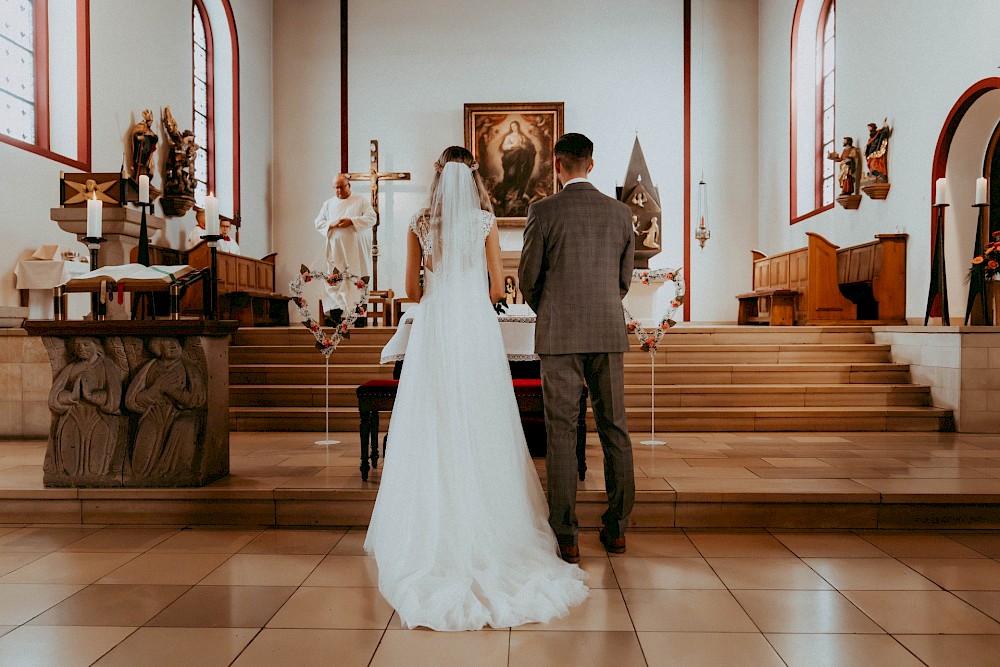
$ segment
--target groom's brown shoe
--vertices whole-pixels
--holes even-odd
[[[567,545],[559,544],[560,557],[565,561],[572,564],[576,564],[580,562],[580,556],[579,547],[576,545]]]
[[[609,537],[605,528],[601,528],[599,534],[599,539],[604,546],[607,552],[615,554],[621,554],[626,552],[626,541],[624,535],[617,537]]]

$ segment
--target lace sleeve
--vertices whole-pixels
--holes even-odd
[[[415,214],[411,219],[409,224],[409,228],[417,238],[421,247],[423,256],[426,257],[430,256],[432,249],[432,242],[427,229],[421,230],[420,221],[426,213],[426,209],[422,209]]]
[[[496,222],[496,216],[492,213],[488,211],[482,211],[482,222],[483,238],[485,239],[489,234]]]

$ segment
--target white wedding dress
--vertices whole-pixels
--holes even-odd
[[[433,271],[426,270],[423,299],[411,312],[415,314],[388,434],[388,443],[379,489],[364,548],[377,560],[380,593],[397,611],[405,628],[424,627],[440,630],[476,630],[486,626],[502,628],[557,619],[587,598],[586,573],[559,558],[557,542],[547,522],[546,500],[525,443],[497,318],[489,300],[484,241],[496,218],[480,210],[470,170],[462,163],[448,162],[441,173],[441,214],[420,241],[426,256],[433,258]]]

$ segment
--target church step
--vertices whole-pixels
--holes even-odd
[[[670,364],[681,363],[798,363],[831,362],[891,362],[891,347],[887,345],[864,344],[848,345],[809,344],[761,345],[667,345],[661,344],[655,358],[658,363]],[[625,356],[626,363],[649,363],[649,354],[641,351],[629,351]]]
[[[257,345],[265,346],[282,345],[296,345],[311,346],[316,342],[312,333],[302,325],[286,327],[245,327],[241,328],[233,335],[232,346]],[[365,345],[373,345],[384,346],[396,331],[395,327],[376,327],[370,326],[362,329],[351,329],[350,337],[341,341],[340,346]]]
[[[656,406],[661,407],[785,407],[874,406],[928,406],[930,399],[930,388],[914,385],[853,385],[657,385],[656,390]],[[230,387],[229,398],[231,407],[321,407],[327,405],[326,387],[313,385],[236,385]],[[329,404],[334,407],[357,407],[356,385],[331,385],[329,389]],[[626,385],[625,390],[626,408],[648,408],[650,404],[650,388],[646,385]]]
[[[235,365],[268,363],[305,364],[325,365],[325,358],[315,345],[311,338],[312,345],[247,345],[230,347],[230,364]],[[331,355],[331,364],[378,364],[383,345],[347,345],[341,344]]]
[[[951,410],[926,407],[659,407],[655,409],[656,429],[659,434],[667,435],[671,432],[759,431],[764,432],[793,431],[931,431],[950,430],[954,427]],[[327,411],[322,407],[230,407],[230,429],[237,431],[321,431],[325,429]],[[359,427],[357,408],[331,407],[329,411],[329,427],[331,431],[354,431]],[[630,408],[627,413],[630,432],[637,438],[650,428],[650,409]],[[382,413],[379,433],[384,434],[389,422],[390,413]],[[595,431],[592,414],[588,414],[588,431]]]
[[[326,384],[326,366],[312,364],[304,365],[282,364],[254,364],[250,365],[230,365],[229,385],[299,385],[304,384],[321,386]],[[331,363],[329,369],[330,384],[358,386],[371,379],[392,378],[393,364],[380,365],[376,364],[339,364]]]
[[[732,345],[755,344],[861,344],[874,342],[874,335],[870,327],[762,327],[740,326],[700,327],[682,324],[669,330],[664,338],[672,344],[685,345]],[[633,349],[639,349],[640,344],[635,336],[631,334],[630,339]]]
[[[807,385],[826,384],[905,384],[909,383],[909,366],[905,364],[881,363],[751,364],[707,364],[687,363],[656,367],[656,383],[684,385],[691,384],[799,384]],[[650,384],[650,368],[648,364],[625,364],[625,384]]]

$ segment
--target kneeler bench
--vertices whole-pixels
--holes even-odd
[[[795,324],[795,299],[799,294],[796,290],[776,289],[759,289],[752,292],[741,294],[737,296],[739,303],[738,324],[769,324],[773,326],[790,326]]]
[[[398,379],[381,379],[367,381],[356,389],[360,419],[361,475],[363,480],[367,482],[369,470],[377,467],[379,455],[378,448],[379,412],[392,410],[399,383]],[[541,380],[536,378],[513,379],[513,389],[532,456],[543,456],[547,447],[544,425],[544,413]],[[587,388],[582,387],[578,420],[576,451],[579,479],[584,481],[587,466],[585,457],[586,435],[586,414]],[[382,456],[386,456],[387,434],[383,437]]]

